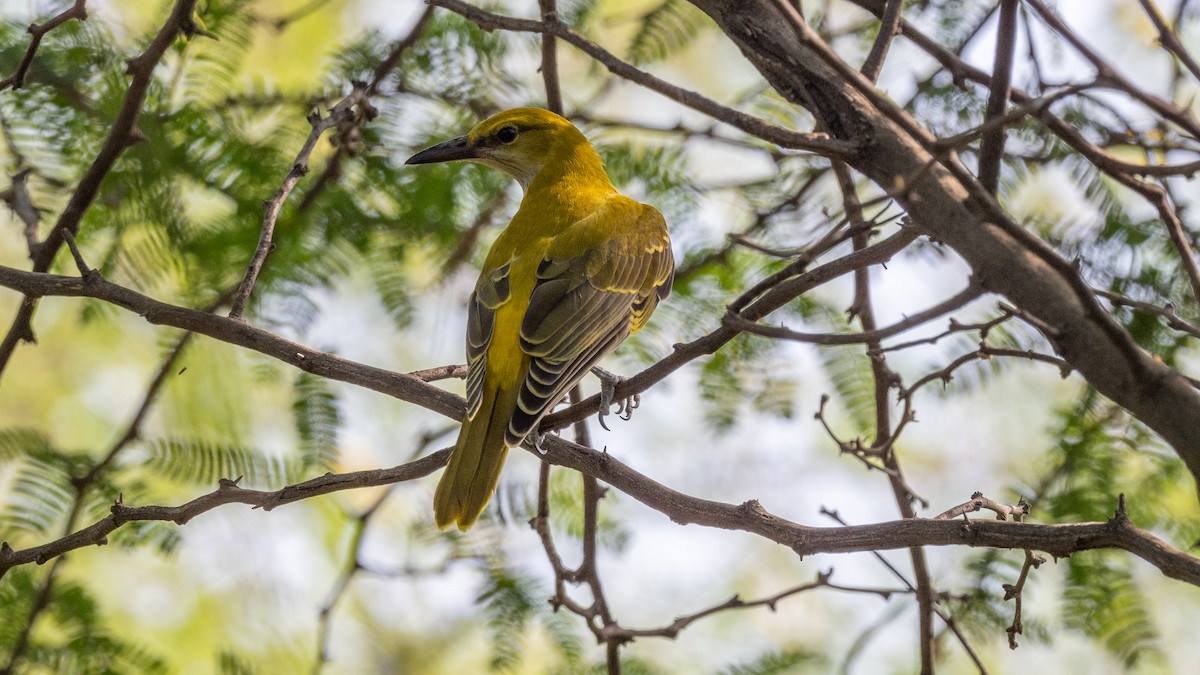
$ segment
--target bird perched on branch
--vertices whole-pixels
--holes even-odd
[[[540,421],[601,358],[644,325],[659,301],[668,295],[673,277],[673,260],[665,221],[658,210],[617,193],[597,153],[581,132],[559,115],[537,108],[518,108],[489,117],[464,136],[445,141],[409,158],[408,165],[462,160],[473,161],[504,171],[521,183],[525,193],[519,209],[490,249],[468,304],[466,414],[454,452],[439,483],[434,500],[436,522],[441,529],[453,523],[464,531],[474,523],[493,493],[508,449],[520,445]]]

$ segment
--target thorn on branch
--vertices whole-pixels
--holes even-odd
[[[1118,496],[1118,506],[1113,518],[1109,522],[1115,525],[1124,525],[1130,522],[1127,512],[1127,502],[1125,493],[1120,493]]]

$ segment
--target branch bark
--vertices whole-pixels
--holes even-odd
[[[799,555],[879,551],[924,546],[964,546],[1040,550],[1058,558],[1082,551],[1110,548],[1125,550],[1147,561],[1168,577],[1200,587],[1200,561],[1134,525],[1122,509],[1106,522],[1048,525],[996,520],[959,521],[920,518],[844,527],[817,527],[795,523],[771,514],[756,499],[737,505],[698,498],[675,491],[628,467],[610,454],[578,445],[555,436],[546,436],[542,447],[549,462],[591,475],[669,517],[674,523],[748,532],[791,548]],[[398,467],[324,476],[272,492],[239,488],[234,481],[224,480],[216,490],[183,505],[134,507],[116,503],[110,516],[61,540],[19,551],[0,545],[0,575],[18,564],[43,563],[70,550],[104,543],[108,533],[132,520],[156,520],[182,523],[225,503],[242,503],[269,510],[285,504],[346,489],[391,484],[427,476],[445,464],[452,449],[447,448]]]

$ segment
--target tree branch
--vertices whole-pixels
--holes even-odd
[[[769,513],[755,499],[736,505],[693,497],[667,487],[631,469],[610,454],[586,448],[552,435],[542,441],[549,462],[594,476],[681,525],[691,524],[752,533],[790,548],[799,555],[876,551],[925,546],[966,546],[1040,550],[1058,558],[1077,552],[1109,548],[1129,551],[1157,568],[1166,576],[1200,587],[1200,561],[1134,525],[1122,511],[1106,522],[1049,525],[992,520],[970,521],[925,519],[921,518],[845,527],[815,527],[795,523]],[[155,520],[182,523],[221,504],[242,503],[269,510],[285,504],[341,490],[390,484],[427,476],[445,464],[452,449],[446,448],[423,458],[393,468],[327,475],[272,492],[239,488],[234,481],[224,480],[216,490],[177,507],[114,505],[112,515],[63,539],[19,551],[0,545],[0,575],[17,564],[42,563],[73,549],[99,544],[122,523],[138,520]]]
[[[1015,47],[1018,6],[1018,0],[1001,0],[1000,4],[992,82],[985,114],[985,123],[1002,116],[1009,101]],[[989,193],[995,194],[997,190],[1005,141],[1005,131],[1002,126],[984,134],[981,143],[979,158],[979,181]]]
[[[221,479],[217,489],[179,506],[127,506],[119,501],[111,507],[111,514],[102,520],[60,539],[42,545],[15,551],[5,543],[0,548],[0,579],[13,566],[31,563],[42,564],[69,551],[88,546],[107,544],[107,535],[125,523],[135,521],[170,521],[182,526],[195,517],[223,504],[242,503],[268,511],[283,505],[342,490],[393,484],[426,476],[443,466],[449,458],[451,448],[445,448],[423,458],[392,468],[326,475],[273,491],[264,491],[237,487],[237,480]]]
[[[328,116],[322,118],[319,111],[314,110],[307,118],[311,126],[311,130],[284,180],[272,198],[264,204],[264,214],[259,240],[244,277],[234,296],[229,316],[233,318],[241,318],[265,260],[273,246],[273,233],[283,205],[301,177],[309,173],[308,161],[319,139],[328,129],[359,121],[372,119],[377,113],[368,100],[366,94],[366,87],[360,83],[354,85],[352,92],[332,107]]]
[[[856,143],[832,139],[822,133],[799,133],[722,105],[697,93],[669,83],[625,62],[556,19],[544,22],[515,18],[487,12],[460,0],[426,0],[429,4],[455,12],[474,22],[485,30],[501,29],[510,31],[547,34],[560,38],[583,51],[616,75],[641,85],[683,105],[709,115],[734,127],[785,148],[810,151],[825,156],[841,156],[856,151]]]
[[[86,0],[76,0],[72,6],[42,24],[32,24],[27,28],[31,36],[29,44],[15,72],[0,82],[0,93],[8,88],[18,89],[23,88],[27,74],[42,40],[46,34],[70,20],[75,19],[82,21],[87,19]]]
[[[316,375],[365,387],[455,418],[460,417],[465,407],[461,398],[431,385],[418,377],[379,369],[328,354],[285,339],[239,320],[163,303],[94,275],[85,279],[22,271],[0,265],[0,285],[17,290],[32,298],[51,296],[93,297],[120,306],[141,316],[152,324],[173,326],[262,353]],[[447,372],[444,367],[433,370],[439,374]]]
[[[1193,77],[1200,81],[1200,65],[1187,49],[1180,41],[1174,29],[1170,27],[1155,4],[1152,0],[1137,0],[1158,31],[1160,44],[1180,61]]]

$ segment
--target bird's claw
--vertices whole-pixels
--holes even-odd
[[[546,435],[539,430],[535,429],[530,434],[532,445],[537,452],[542,455],[546,455],[549,451],[544,447],[543,442]]]
[[[598,367],[593,367],[592,371],[601,382],[601,398],[598,419],[601,426],[606,430],[612,430],[605,424],[605,417],[610,414],[611,407],[614,402],[615,391],[617,386],[626,379]],[[634,410],[640,407],[640,394],[635,394],[615,401],[617,405],[616,415],[621,419],[627,421],[631,418]]]

